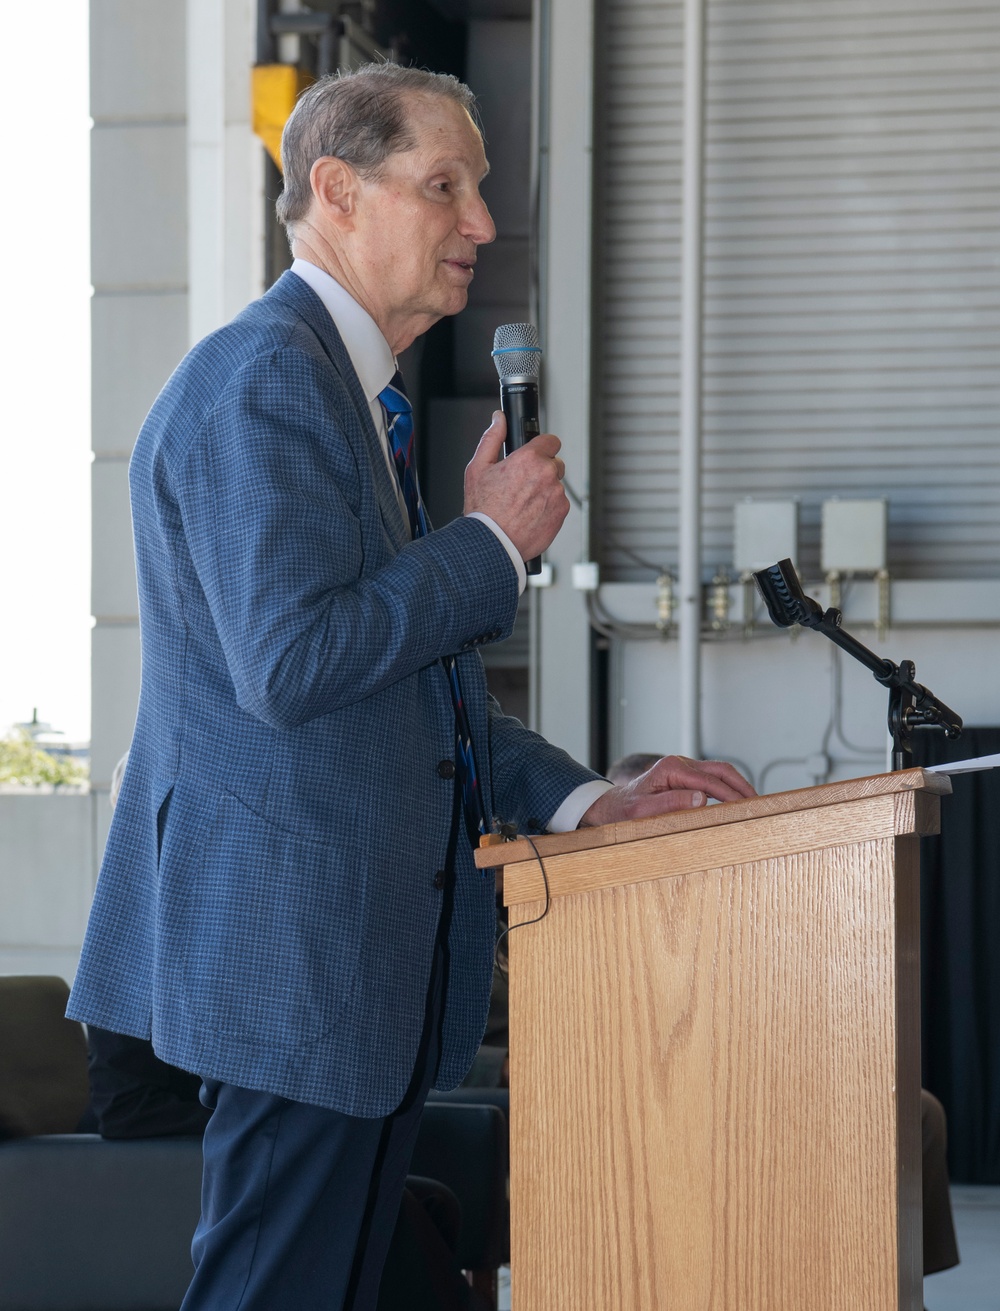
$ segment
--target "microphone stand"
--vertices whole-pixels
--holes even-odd
[[[912,765],[912,733],[919,728],[940,728],[950,740],[961,736],[963,725],[961,717],[915,680],[915,663],[906,659],[899,665],[874,653],[842,628],[842,611],[832,607],[824,611],[818,602],[804,593],[789,559],[753,575],[771,618],[779,628],[798,624],[821,632],[871,671],[878,682],[889,689],[888,726],[893,742],[892,768],[896,772]]]

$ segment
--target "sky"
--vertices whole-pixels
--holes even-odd
[[[4,315],[0,352],[0,737],[14,722],[31,719],[32,710],[76,741],[90,739],[90,417],[89,152],[87,0],[50,0],[44,7],[44,39],[40,39],[39,12],[34,5],[8,6],[4,16],[5,49],[27,56],[7,59],[0,85],[0,120],[8,125],[5,202],[0,211]]]

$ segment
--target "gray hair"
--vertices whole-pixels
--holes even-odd
[[[453,76],[389,63],[373,63],[321,79],[303,92],[285,126],[280,144],[285,186],[276,203],[277,217],[292,237],[292,225],[307,214],[312,200],[310,172],[315,160],[331,155],[347,162],[365,179],[376,179],[390,154],[412,149],[415,144],[410,127],[407,98],[416,95],[444,97],[462,106],[478,124],[475,98],[469,88]]]

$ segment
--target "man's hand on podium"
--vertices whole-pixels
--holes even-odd
[[[596,800],[581,818],[579,828],[650,817],[662,813],[704,806],[710,798],[725,802],[756,796],[754,788],[730,763],[719,761],[698,761],[678,756],[661,757],[648,771],[631,781],[613,787]]]

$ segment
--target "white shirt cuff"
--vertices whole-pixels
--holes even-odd
[[[513,543],[494,520],[482,512],[474,511],[465,516],[479,520],[487,526],[496,536],[507,552],[516,570],[518,578],[518,594],[521,595],[525,590],[527,579],[525,564]]]
[[[566,797],[548,823],[547,830],[554,833],[569,832],[577,828],[584,814],[597,799],[614,786],[611,782],[605,779],[596,779],[580,785]]]

